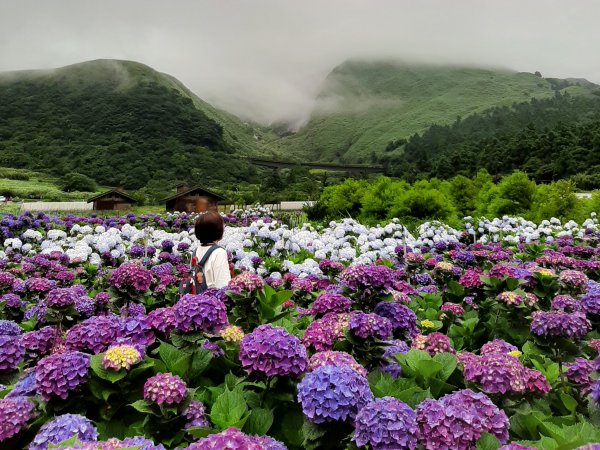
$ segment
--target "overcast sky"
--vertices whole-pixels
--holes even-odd
[[[531,72],[538,70],[546,77],[583,77],[600,84],[600,0],[222,0],[0,0],[0,70],[51,68],[91,59],[112,58],[136,60],[177,77],[202,98],[237,114],[264,122],[299,119],[307,114],[321,82],[331,68],[349,58],[397,58],[437,63],[466,63],[484,66],[496,66]]]

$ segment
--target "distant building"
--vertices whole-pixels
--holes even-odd
[[[176,211],[189,213],[196,212],[202,212],[212,210],[218,210],[218,203],[224,200],[223,197],[199,186],[193,187],[189,187],[185,184],[181,184],[176,187],[178,192],[174,195],[165,199],[166,207],[166,211],[172,212]]]
[[[121,188],[116,188],[98,195],[87,200],[87,204],[93,202],[93,210],[129,210],[137,202],[131,196],[121,190]]]

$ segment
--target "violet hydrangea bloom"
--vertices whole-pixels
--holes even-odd
[[[357,337],[364,339],[374,338],[384,340],[392,337],[392,324],[389,319],[386,318],[374,313],[369,314],[358,311],[353,311],[350,315],[350,319],[348,328],[351,333]],[[397,305],[401,307],[403,305]]]
[[[457,317],[463,316],[464,314],[464,308],[460,305],[459,304],[446,302],[442,305],[441,310],[443,312],[448,312]]]
[[[382,303],[377,304],[374,310],[374,313],[386,318],[391,322],[393,332],[396,336],[404,338],[412,338],[418,334],[417,323],[417,315],[408,307],[398,303],[380,302]]]
[[[74,326],[67,332],[66,341],[66,348],[70,350],[77,350],[96,354],[105,351],[117,338],[120,334],[121,326],[121,319],[117,316],[94,316]]]
[[[0,335],[16,336],[20,335],[23,331],[19,325],[15,322],[10,320],[0,320]]]
[[[148,322],[152,329],[164,334],[168,335],[175,329],[176,325],[176,319],[174,311],[172,307],[164,307],[162,308],[158,308],[150,312],[147,317]]]
[[[339,294],[333,293],[323,293],[316,298],[311,307],[311,313],[316,316],[325,314],[329,312],[340,313],[346,313],[350,311],[352,302],[350,299]]]
[[[30,373],[26,375],[17,382],[11,391],[7,394],[5,398],[20,397],[28,397],[36,395],[37,391],[37,386],[34,373],[30,371]]]
[[[524,393],[526,389],[525,368],[518,359],[508,355],[499,353],[493,353],[478,357],[470,358],[464,361],[464,376],[466,381],[478,384],[483,392],[490,394],[500,394],[512,393],[519,394]]]
[[[129,263],[124,263],[112,272],[108,279],[108,283],[112,286],[121,291],[132,291],[138,293],[142,293],[148,290],[153,280],[152,273],[139,264],[134,262]]]
[[[576,311],[579,307],[579,305],[576,299],[568,295],[558,295],[553,298],[551,305],[552,310],[561,310],[567,312],[572,312]]]
[[[42,426],[30,445],[28,450],[47,450],[50,444],[57,444],[76,436],[78,440],[85,442],[92,442],[97,440],[98,434],[96,429],[90,420],[83,416],[76,414],[65,414],[56,417]]]
[[[518,351],[517,347],[501,339],[495,339],[492,341],[488,342],[481,347],[480,352],[481,355],[496,354],[509,354],[507,353]]]
[[[60,353],[48,356],[40,360],[35,368],[35,374],[38,391],[46,401],[54,397],[58,397],[64,400],[67,398],[70,392],[76,389],[87,381],[90,364],[90,359],[89,355],[79,352],[72,351],[70,352]]]
[[[354,291],[358,291],[363,298],[367,297],[378,292],[392,288],[396,279],[396,272],[392,269],[386,266],[372,265],[356,265],[348,268],[343,271],[340,276],[340,284]]]
[[[377,398],[365,406],[358,412],[355,422],[355,431],[353,440],[360,447],[368,445],[374,450],[414,450],[417,445],[418,429],[415,412],[407,405],[400,400],[390,397]]]
[[[317,351],[331,350],[335,342],[344,338],[349,321],[349,314],[345,314],[327,313],[323,318],[315,320],[307,327],[302,340],[303,344],[307,347],[312,347]]]
[[[427,335],[418,334],[412,341],[412,348],[428,352],[430,355],[434,356],[439,353],[455,353],[448,336],[439,332],[434,332]]]
[[[399,340],[394,340],[392,341],[387,341],[386,344],[388,344],[383,354],[384,362],[382,362],[379,368],[381,371],[390,375],[396,379],[400,377],[402,373],[402,369],[400,365],[394,356],[399,353],[407,353],[410,349],[406,342]]]
[[[257,437],[246,435],[236,428],[231,427],[217,434],[212,434],[197,441],[191,444],[187,448],[187,450],[222,450],[233,449],[256,450],[264,450],[264,446],[258,441]]]
[[[333,351],[316,352],[309,360],[309,371],[313,371],[320,367],[327,365],[331,365],[335,366],[346,365],[355,370],[356,372],[365,377],[367,376],[367,370],[356,361],[353,356],[345,352]]]
[[[0,372],[8,372],[16,369],[18,365],[22,362],[25,354],[25,349],[20,336],[8,335],[0,335]]]
[[[531,329],[532,333],[538,336],[551,337],[562,337],[574,339],[580,339],[584,337],[591,328],[591,323],[586,317],[584,313],[580,312],[569,313],[558,311],[535,311],[532,315]]]
[[[198,295],[186,294],[173,306],[173,312],[175,317],[176,327],[178,330],[185,333],[195,331],[208,332],[217,331],[227,325],[228,322],[226,306],[223,302],[212,297],[202,294]]]
[[[465,389],[448,394],[437,400],[425,400],[417,408],[416,412],[420,433],[420,444],[427,450],[470,450],[474,448],[477,441],[484,432],[492,433],[502,444],[508,442],[508,434],[509,422],[505,412],[501,410],[484,394]]]
[[[304,415],[313,423],[320,424],[325,422],[353,420],[360,409],[374,398],[366,378],[358,374],[355,370],[348,366],[337,366],[325,365],[306,375],[298,385],[298,399],[301,404]]]
[[[63,288],[56,288],[49,291],[45,300],[45,305],[50,308],[62,308],[75,305],[76,301],[82,296],[80,290],[73,287],[67,287]]]
[[[34,358],[47,355],[53,348],[57,344],[61,344],[61,339],[59,331],[55,326],[46,326],[40,329],[28,332],[22,336],[21,340],[26,350],[27,355],[32,358]]]
[[[144,399],[151,401],[159,405],[165,404],[170,405],[176,405],[181,403],[187,396],[187,387],[183,380],[178,376],[168,373],[159,373],[145,381],[144,387]]]
[[[0,399],[0,443],[18,434],[21,430],[34,415],[34,408],[32,403],[25,397],[14,397],[8,398]]]
[[[564,285],[568,287],[576,290],[580,290],[586,285],[588,281],[588,277],[583,272],[575,270],[563,270],[559,275],[559,282]]]
[[[593,362],[583,358],[577,357],[573,363],[565,364],[566,371],[565,372],[566,377],[573,383],[582,387],[584,394],[588,392],[593,382],[591,376],[594,371],[594,366]]]
[[[308,358],[306,349],[299,339],[282,328],[266,324],[258,327],[251,333],[245,335],[241,342],[239,358],[243,367],[250,375],[269,376],[298,376],[306,371],[308,364]]]
[[[251,293],[262,288],[265,283],[263,279],[258,275],[254,274],[250,272],[243,272],[229,281],[228,288],[233,291],[239,293],[244,292]]]
[[[203,403],[197,400],[192,400],[185,410],[184,409],[183,416],[188,420],[184,428],[187,429],[195,427],[204,428],[210,428],[210,424],[206,416],[206,409]]]

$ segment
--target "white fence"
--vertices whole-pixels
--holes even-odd
[[[87,211],[93,209],[93,203],[81,202],[23,202],[20,206],[20,211],[42,212],[75,211]]]

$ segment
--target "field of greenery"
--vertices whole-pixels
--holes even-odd
[[[342,183],[324,188],[318,203],[307,211],[311,220],[326,220],[342,216],[359,218],[363,222],[372,224],[397,217],[407,224],[418,224],[428,220],[440,220],[459,227],[465,217],[499,217],[505,215],[518,215],[537,222],[553,217],[563,220],[584,221],[592,212],[600,210],[600,191],[593,191],[590,199],[579,199],[576,195],[576,184],[574,180],[562,180],[546,184],[537,184],[523,172],[517,171],[501,179],[495,179],[483,168],[474,178],[456,176],[447,180],[433,179],[416,181],[412,184],[402,180],[381,177],[371,181],[354,179],[347,179]]]
[[[458,229],[441,222],[424,222],[411,234],[398,218],[370,227],[350,218],[320,226],[306,224],[291,228],[277,220],[268,210],[260,207],[223,216],[228,225],[221,244],[230,255],[234,277],[226,288],[180,297],[177,286],[189,273],[189,260],[199,243],[193,235],[194,216],[184,214],[100,216],[3,215],[0,224],[0,448],[42,450],[56,446],[72,450],[167,449],[397,449],[454,450],[593,449],[600,440],[599,330],[600,316],[600,227],[594,213],[580,223],[548,217],[537,223],[513,215],[492,219],[466,219]]]

